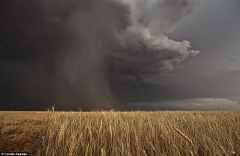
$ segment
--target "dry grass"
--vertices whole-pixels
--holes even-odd
[[[30,147],[32,142],[34,142],[34,135],[36,135],[42,127],[44,118],[47,117],[45,112],[28,112],[4,111],[0,111],[0,151],[13,152],[30,152]]]
[[[35,125],[40,118],[36,119],[32,118],[33,121],[25,123],[25,126],[32,124],[35,129],[30,130],[29,135],[25,135],[25,139],[21,138],[24,142],[30,142],[29,144],[25,143],[23,150],[27,150],[34,155],[46,155],[52,156],[57,155],[61,156],[70,155],[90,155],[97,156],[114,155],[112,156],[121,155],[125,156],[136,155],[175,155],[173,156],[182,155],[240,155],[240,112],[206,112],[168,111],[146,112],[141,111],[131,112],[105,111],[97,112],[49,112],[38,113],[43,118],[42,127]],[[9,137],[13,131],[7,130],[6,121],[12,121],[5,116],[1,128],[1,137]],[[14,133],[21,132],[16,130],[17,124]],[[10,149],[6,145],[5,150]]]

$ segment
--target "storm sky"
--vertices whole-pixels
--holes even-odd
[[[148,110],[240,110],[240,9],[240,2],[236,0],[100,0],[54,0],[50,1],[44,0],[27,0],[21,1],[13,0],[11,1],[0,1],[0,110],[45,110],[50,106],[55,105],[58,110],[75,110],[79,108],[86,110],[94,108],[111,108],[123,110],[137,109]]]

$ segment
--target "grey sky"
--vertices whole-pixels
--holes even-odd
[[[235,110],[240,108],[240,55],[240,2],[236,0],[142,0],[135,1],[129,0],[120,1],[116,0],[103,0],[99,2],[92,0],[49,1],[27,0],[22,2],[14,1],[0,1],[0,102],[0,110],[44,110],[51,105],[55,104],[58,109],[76,109],[80,107],[87,109],[95,107],[105,108],[110,107],[118,109],[153,109],[220,110]]]
[[[186,40],[190,41],[193,48],[199,50],[200,52],[196,57],[188,59],[181,63],[180,62],[180,67],[162,77],[157,77],[158,81],[164,85],[141,90],[136,90],[136,93],[132,93],[130,97],[141,95],[141,100],[148,101],[155,101],[152,103],[147,103],[148,107],[156,108],[158,104],[159,108],[170,109],[170,104],[168,108],[165,104],[173,98],[172,105],[176,102],[174,109],[183,108],[189,106],[189,109],[198,109],[191,106],[190,100],[196,98],[223,98],[232,100],[238,103],[240,100],[240,58],[239,60],[240,52],[240,2],[236,0],[229,1],[225,0],[208,0],[203,3],[199,9],[178,23],[173,31],[168,35],[171,39],[179,41]],[[228,105],[226,101],[226,105],[233,108],[233,110],[238,109],[240,106]],[[186,102],[185,103],[184,107],[179,106],[177,103],[182,103],[181,100]],[[135,107],[138,107],[135,102]],[[139,107],[143,105],[142,103]]]
[[[200,50],[200,54],[196,57],[183,63],[187,67],[177,74],[182,75],[190,75],[195,83],[199,83],[199,85],[204,85],[204,82],[209,88],[210,92],[216,97],[228,98],[239,101],[240,100],[239,96],[240,92],[239,88],[240,86],[239,79],[240,81],[240,59],[239,61],[240,49],[240,2],[236,0],[227,1],[225,0],[207,0],[202,6],[199,10],[191,15],[186,19],[182,21],[176,26],[178,28],[169,36],[175,39],[180,39],[185,38],[191,41],[193,47]],[[188,65],[190,62],[194,62],[192,64]]]

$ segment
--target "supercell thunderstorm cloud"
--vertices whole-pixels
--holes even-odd
[[[127,99],[120,99],[125,85],[131,88],[142,86],[160,86],[158,78],[175,69],[179,63],[189,58],[200,54],[198,50],[191,49],[190,42],[186,40],[176,41],[168,37],[168,34],[174,30],[176,23],[198,9],[203,0],[59,0],[53,0],[49,1],[45,0],[26,0],[22,1],[13,0],[9,1],[0,1],[0,77],[1,109],[44,110],[49,106],[55,104],[58,109],[76,109],[80,107],[86,109],[95,107],[104,108],[123,108],[128,106],[121,103]]]

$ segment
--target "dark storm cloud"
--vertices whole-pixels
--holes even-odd
[[[139,0],[134,2],[137,4],[133,7],[135,10],[133,14],[134,16],[134,20],[139,24],[143,25],[144,27],[148,27],[151,29],[151,33],[165,33],[170,32],[178,21],[184,18],[191,13],[197,9],[204,0]]]
[[[128,1],[106,0],[99,1],[95,0],[76,0],[46,1],[29,0],[21,1],[14,0],[12,1],[0,1],[0,57],[1,61],[0,65],[1,76],[0,76],[1,109],[44,109],[51,104],[55,104],[60,107],[66,109],[74,109],[78,107],[91,107],[94,105],[101,107],[112,107],[117,103],[112,94],[111,90],[114,90],[116,85],[128,84],[129,81],[138,84],[156,84],[152,79],[152,75],[161,75],[167,70],[173,70],[175,64],[179,63],[189,57],[197,55],[198,51],[190,50],[191,47],[188,41],[177,42],[168,38],[166,34],[174,27],[175,23],[195,10],[199,5],[201,1],[184,0],[174,1]]]
[[[138,81],[144,84],[155,84],[154,79],[151,75],[161,75],[167,70],[173,70],[176,63],[179,63],[186,59],[197,55],[200,51],[190,50],[190,42],[186,41],[179,42],[169,39],[165,34],[171,31],[176,23],[180,20],[185,17],[198,8],[202,1],[202,0],[193,1],[191,0],[168,1],[158,0],[140,0],[133,2],[131,18],[133,24],[120,34],[118,35],[119,43],[116,50],[113,51],[114,61],[113,65],[114,67],[115,75],[119,81]]]

